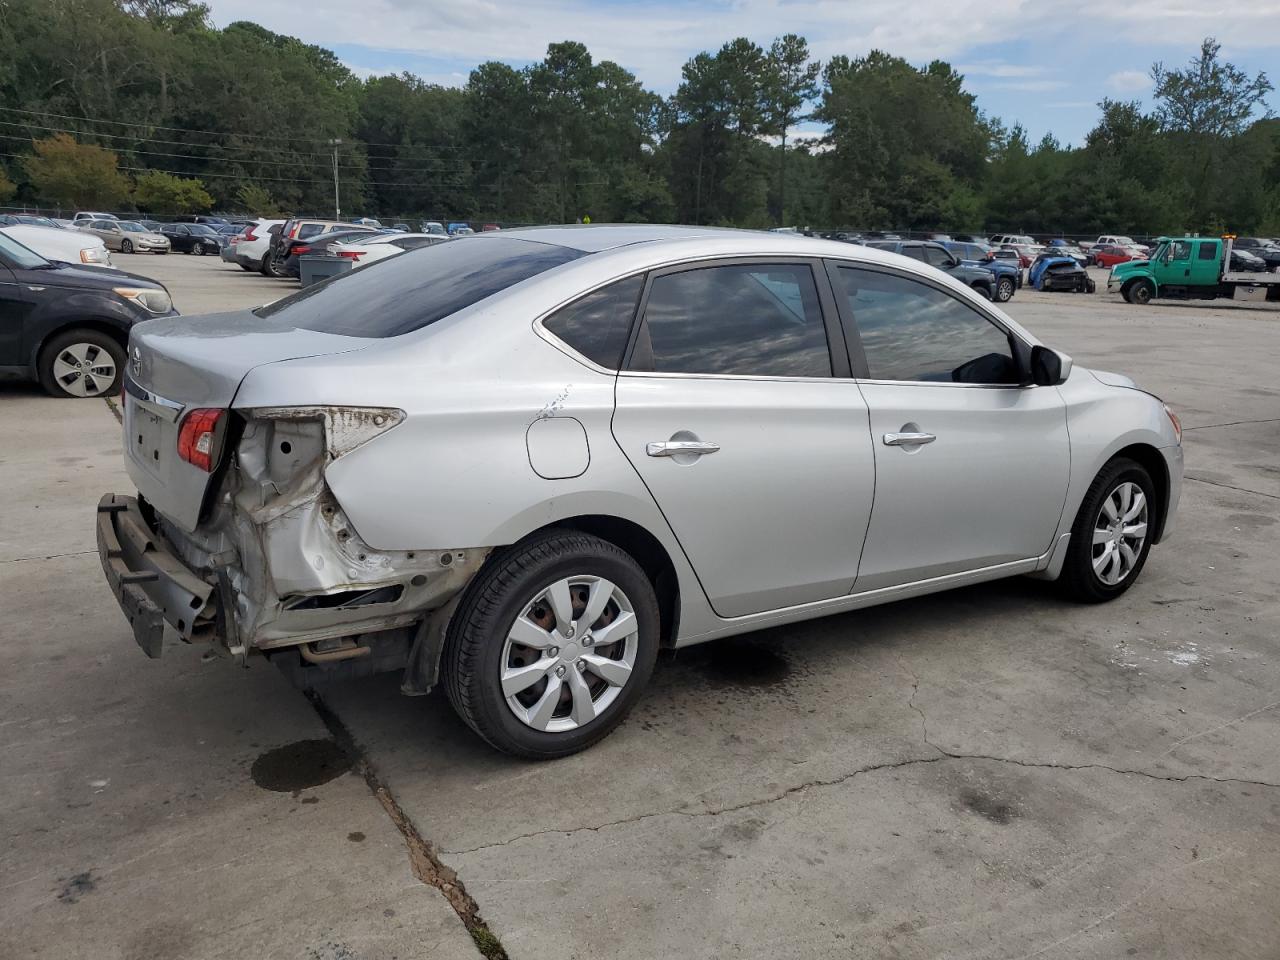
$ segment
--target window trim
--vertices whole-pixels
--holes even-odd
[[[871,377],[860,333],[845,296],[836,296],[836,304],[846,340],[850,345],[850,356],[854,366],[854,381],[865,384],[974,389],[1024,389],[1036,385],[1029,382],[1030,354],[1032,345],[1027,342],[997,316],[978,304],[969,302],[935,278],[887,265],[857,260],[826,257],[827,271],[833,294],[840,289],[842,283],[836,271],[841,267],[850,267],[867,270],[921,283],[932,288],[971,309],[1003,331],[1010,342],[1012,355],[1018,370],[1020,382],[1013,384],[979,384],[936,381],[876,379]]]
[[[568,298],[539,314],[531,323],[534,333],[554,347],[595,372],[614,377],[620,374],[620,370],[604,367],[589,358],[545,327],[544,321],[565,308],[606,287],[638,276],[642,278],[642,290],[629,324],[625,347],[629,348],[636,323],[636,316],[647,292],[647,270],[641,269],[628,272],[597,283],[584,290],[578,291]],[[623,362],[625,363],[627,353],[624,347]]]
[[[618,375],[643,378],[684,379],[703,379],[784,382],[836,382],[853,380],[844,335],[840,327],[837,304],[822,265],[822,258],[790,255],[738,255],[714,257],[701,257],[649,269],[634,315]],[[654,281],[658,277],[719,267],[761,265],[806,266],[810,269],[818,300],[831,372],[828,376],[817,377],[746,374],[701,373],[628,370],[632,358]]]

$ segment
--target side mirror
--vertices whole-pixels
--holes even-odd
[[[1060,352],[1041,345],[1032,346],[1030,358],[1031,380],[1037,386],[1055,386],[1064,383],[1071,373],[1073,363],[1070,357]]]

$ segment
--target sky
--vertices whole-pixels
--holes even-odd
[[[1009,125],[1021,123],[1033,143],[1050,132],[1063,144],[1079,144],[1098,118],[1097,102],[1106,97],[1149,101],[1151,63],[1180,66],[1195,55],[1204,36],[1214,36],[1223,45],[1222,55],[1251,74],[1264,69],[1280,87],[1280,0],[1162,0],[1158,4],[1093,0],[1057,3],[1046,0],[671,0],[664,2],[593,0],[310,0],[300,7],[294,0],[207,0],[219,27],[240,19],[331,49],[360,77],[409,71],[438,84],[461,86],[477,63],[497,59],[518,67],[541,59],[549,43],[568,39],[584,42],[596,60],[613,60],[633,72],[648,88],[666,96],[677,89],[683,63],[699,51],[714,51],[730,39],[743,35],[766,47],[774,37],[791,32],[806,37],[817,60],[841,53],[854,57],[876,47],[920,65],[943,58],[963,73],[982,110]],[[814,124],[801,124],[800,134],[816,132]],[[1269,104],[1280,110],[1280,96],[1273,94]]]

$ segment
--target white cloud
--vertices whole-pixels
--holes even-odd
[[[959,64],[954,69],[968,77],[985,77],[1008,78],[1034,77],[1046,73],[1046,68],[1042,66],[1011,64],[1004,61],[994,60],[985,60]]]
[[[1147,73],[1137,70],[1124,70],[1112,73],[1106,78],[1106,83],[1109,88],[1120,93],[1136,93],[1143,92],[1151,87],[1151,80]]]

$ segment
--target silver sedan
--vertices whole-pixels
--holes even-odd
[[[1056,580],[1070,598],[1105,602],[1128,590],[1174,521],[1183,467],[1177,417],[1125,376],[1075,366],[966,287],[923,263],[864,247],[779,234],[645,226],[528,229],[468,237],[391,257],[254,311],[151,321],[133,328],[125,387],[124,445],[136,494],[103,496],[97,530],[103,568],[146,654],[159,656],[166,631],[212,645],[240,663],[269,657],[300,684],[385,670],[403,671],[403,690],[416,694],[441,682],[462,718],[494,747],[531,759],[561,756],[593,744],[617,725],[640,696],[660,650],[1018,574]]]

